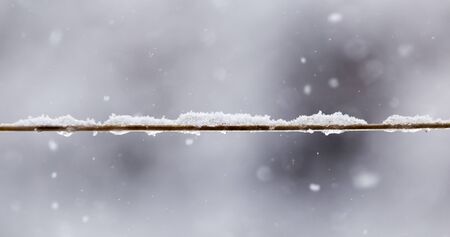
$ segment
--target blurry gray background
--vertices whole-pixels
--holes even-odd
[[[187,111],[268,114],[275,118],[292,119],[301,114],[341,111],[371,122],[380,122],[391,114],[413,115],[426,114],[449,119],[450,81],[450,1],[364,0],[297,0],[149,0],[0,0],[0,122],[12,122],[28,116],[70,114],[81,119],[106,120],[110,113],[175,117]],[[334,135],[290,133],[248,134],[239,133],[190,135],[164,134],[153,137],[142,134],[123,135],[79,133],[67,138],[51,133],[0,133],[0,236],[76,237],[83,236],[418,236],[450,236],[450,178],[449,131],[426,133],[353,133]]]

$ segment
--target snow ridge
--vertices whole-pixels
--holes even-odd
[[[5,125],[27,126],[43,126],[47,125],[52,126],[80,126],[99,125],[99,123],[96,123],[94,119],[79,120],[74,118],[70,115],[68,115],[52,118],[47,115],[43,115],[36,117],[32,117],[30,116],[26,119],[22,119],[15,122],[11,124],[7,124]]]
[[[140,116],[122,115],[118,115],[112,114],[109,118],[109,119],[104,122],[103,125],[117,125],[121,126],[132,125],[172,125],[176,124],[174,120],[170,120],[165,118],[160,118],[160,119],[149,116]]]
[[[295,125],[348,125],[367,124],[366,121],[338,112],[327,115],[319,111],[319,113],[309,116],[302,115],[295,119],[290,121],[280,119],[276,120],[272,119],[267,115],[253,115],[241,113],[235,114],[226,114],[222,112],[214,112],[210,113],[200,112],[190,112],[182,114],[176,119],[173,120],[164,118],[160,119],[148,116],[113,115],[102,124],[107,125],[184,125],[201,126],[242,125],[261,125],[272,126]]]
[[[402,124],[412,124],[431,123],[440,123],[447,122],[441,119],[433,119],[431,116],[427,115],[421,116],[423,115],[409,116],[392,115],[387,118],[387,119],[383,121],[383,124],[395,125]]]
[[[226,114],[222,112],[205,113],[203,112],[199,113],[193,112],[189,112],[181,115],[175,120],[176,123],[182,125],[189,125],[200,126],[205,125],[209,126],[228,125],[285,125],[287,121],[281,120],[273,120],[267,115],[262,116],[258,115],[253,116],[249,114],[245,114],[241,113],[237,114]]]
[[[366,124],[368,123],[364,120],[353,117],[346,114],[342,114],[341,112],[336,112],[332,114],[326,115],[328,114],[324,114],[320,111],[316,114],[308,116],[302,115],[295,119],[289,122],[290,125],[357,125]]]

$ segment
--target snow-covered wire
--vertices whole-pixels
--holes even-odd
[[[112,115],[104,122],[96,122],[92,119],[78,120],[69,115],[56,118],[51,118],[47,116],[32,117],[7,124],[0,124],[0,132],[37,131],[35,132],[54,131],[69,134],[82,131],[101,132],[111,132],[115,134],[121,134],[129,132],[146,132],[151,135],[162,132],[178,132],[187,133],[210,132],[304,132],[308,133],[321,132],[328,134],[356,131],[383,131],[392,132],[396,131],[411,132],[425,130],[425,131],[450,128],[450,121],[432,118],[428,116],[418,116],[408,117],[396,115],[391,116],[382,123],[374,124],[369,124],[365,121],[339,112],[327,115],[321,112],[308,116],[303,115],[293,120],[288,121],[280,119],[274,120],[266,115],[262,116],[245,114],[225,114],[221,112],[211,113],[198,113],[191,112],[180,115],[177,119],[157,118],[148,116]]]

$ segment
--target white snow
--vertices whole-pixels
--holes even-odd
[[[306,64],[307,60],[305,57],[301,57],[300,60],[302,64]]]
[[[428,115],[405,116],[396,115],[392,115],[387,118],[387,119],[383,121],[383,124],[394,125],[410,125],[415,124],[434,123],[450,123],[450,120],[435,119]],[[416,132],[424,130],[428,131],[431,129],[403,129],[402,132]],[[387,132],[392,132],[396,130],[387,129],[389,130],[384,130]]]
[[[334,78],[330,78],[328,82],[329,86],[334,89],[335,87],[336,89],[339,85],[339,81],[338,79],[333,77]]]
[[[412,54],[414,50],[414,46],[410,44],[403,44],[398,47],[397,51],[399,55],[400,56],[404,58],[408,57]]]
[[[52,202],[51,205],[51,209],[54,210],[58,210],[59,208],[59,203],[55,201],[56,202]]]
[[[107,125],[118,125],[122,126],[133,125],[181,125],[204,126],[236,125],[274,125],[285,122],[284,120],[271,120],[269,115],[260,116],[258,115],[253,116],[249,114],[226,114],[222,112],[204,113],[189,112],[180,115],[177,119],[156,118],[148,116],[113,115],[111,115],[109,119],[102,124]]]
[[[162,133],[162,131],[146,131],[146,134],[149,136],[155,136],[160,133]]]
[[[206,113],[202,113],[188,112],[190,113],[181,114],[175,121],[176,124],[185,125],[201,126],[204,125],[210,126],[227,125],[282,125],[287,123],[283,120],[273,120],[267,115],[262,116],[258,115],[253,116],[249,114],[226,114],[222,112]]]
[[[290,125],[322,125],[326,126],[329,125],[355,125],[368,124],[365,120],[360,119],[344,114],[340,112],[336,112],[328,115],[323,113],[320,111],[316,114],[308,116],[302,115],[291,121],[287,123]],[[343,133],[345,131],[339,130],[324,130],[320,131],[326,135]],[[309,133],[313,133],[312,129]]]
[[[305,95],[310,95],[312,90],[312,89],[311,85],[308,84],[304,86],[303,91]]]
[[[81,126],[98,125],[94,120],[90,119],[83,120],[79,120],[74,118],[70,115],[61,116],[61,117],[52,118],[47,115],[42,115],[38,117],[28,117],[27,119],[23,119],[18,121],[11,124],[1,124],[4,125],[27,126]]]
[[[60,30],[56,29],[54,30],[53,30],[50,34],[48,39],[50,44],[52,45],[56,45],[60,44],[61,40],[62,42],[63,36],[63,32]]]
[[[389,101],[389,103],[390,107],[395,108],[397,108],[400,104],[400,100],[398,98],[394,97]]]
[[[313,192],[317,192],[320,191],[321,187],[319,184],[312,183],[309,185],[309,189]]]
[[[353,117],[346,114],[342,114],[341,112],[336,112],[332,114],[324,114],[320,111],[316,114],[308,116],[302,115],[295,119],[289,122],[287,122],[291,125],[351,125],[366,124],[368,123],[364,120]]]
[[[258,179],[259,180],[264,182],[269,181],[273,178],[273,174],[271,168],[267,166],[263,165],[258,168],[256,172],[256,176]]]
[[[110,131],[111,134],[118,135],[124,135],[130,132],[128,131],[121,130],[119,131]]]
[[[47,115],[42,115],[37,117],[29,117],[26,119],[22,119],[16,122],[8,124],[0,124],[0,125],[15,126],[62,126],[66,127],[75,126],[85,126],[100,125],[92,119],[80,120],[74,118],[70,115],[60,116],[61,117],[52,118]],[[67,131],[59,131],[58,134],[67,137],[71,136],[73,132]],[[56,148],[57,150],[57,144],[49,144],[49,149]]]
[[[52,171],[51,176],[52,179],[56,179],[58,175],[57,172],[53,172]]]
[[[339,12],[334,12],[334,13],[329,14],[327,19],[329,23],[335,24],[340,22],[344,19],[343,18],[342,14],[338,13]]]
[[[422,116],[420,115],[412,116],[408,116],[392,115],[387,118],[387,119],[383,121],[383,124],[397,125],[400,124],[412,124],[431,123],[441,123],[446,121],[439,119],[433,119],[431,116],[427,115]]]
[[[173,120],[171,120],[163,118],[159,119],[149,116],[141,116],[121,115],[117,115],[113,114],[102,124],[107,125],[117,125],[121,126],[132,125],[173,125],[175,124]]]
[[[186,145],[189,146],[193,145],[194,141],[193,139],[189,138],[190,139],[186,139],[185,142]]]
[[[56,133],[65,137],[69,137],[74,133],[70,132],[64,131],[60,131]]]
[[[320,111],[316,114],[308,116],[302,115],[292,121],[288,121],[280,119],[275,120],[270,118],[268,115],[254,115],[239,113],[241,114],[227,114],[222,112],[204,113],[189,112],[182,114],[176,119],[156,118],[148,116],[113,115],[111,115],[109,119],[102,124],[105,125],[121,125],[119,126],[135,125],[188,125],[200,127],[201,126],[224,126],[255,125],[275,126],[282,125],[344,125],[367,124],[366,121],[338,112],[331,114],[325,114]]]
[[[375,187],[379,184],[380,180],[380,178],[378,174],[372,172],[364,171],[365,172],[360,172],[354,176],[353,177],[353,184],[355,188],[360,189],[370,189]]]
[[[90,218],[89,216],[85,215],[84,217],[83,215],[81,219],[82,223],[86,223],[89,222]]]
[[[49,140],[48,145],[49,149],[52,151],[57,151],[58,149],[58,144],[53,140]]]

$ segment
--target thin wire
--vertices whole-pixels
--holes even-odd
[[[118,132],[122,131],[139,132],[314,132],[318,131],[327,132],[334,131],[338,132],[375,131],[405,131],[428,130],[435,130],[450,129],[450,123],[418,123],[414,124],[367,124],[345,125],[329,124],[331,125],[276,125],[272,126],[268,125],[219,125],[215,126],[207,125],[200,126],[186,125],[81,125],[77,126],[49,125],[33,125],[29,126],[13,125],[0,125],[0,132],[81,132],[85,131],[98,132]]]

